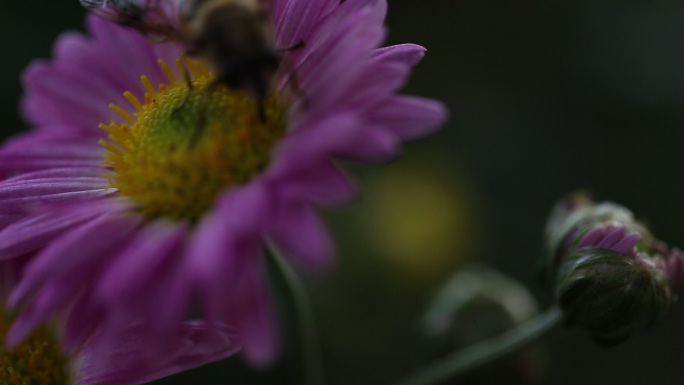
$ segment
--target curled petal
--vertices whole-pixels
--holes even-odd
[[[231,356],[240,350],[240,346],[236,342],[234,330],[224,325],[211,325],[201,321],[186,321],[170,339],[170,347],[165,358],[155,361],[143,360],[139,358],[146,357],[145,346],[136,342],[141,336],[139,331],[134,328],[130,329],[123,338],[114,345],[99,346],[96,338],[77,353],[73,376],[75,385],[134,385],[148,382]],[[106,356],[107,360],[94,362],[91,358]]]

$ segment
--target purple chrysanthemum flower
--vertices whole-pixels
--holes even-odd
[[[89,367],[104,368],[121,342],[135,330],[135,346],[144,346],[135,356],[136,373],[168,373],[189,367],[175,364],[179,356],[168,353],[198,325],[189,314],[201,319],[203,332],[225,336],[230,346],[221,349],[198,336],[194,365],[225,357],[239,346],[251,364],[265,365],[273,361],[279,348],[276,326],[264,284],[262,253],[265,242],[274,244],[297,266],[322,269],[331,263],[332,243],[315,210],[318,206],[344,203],[355,195],[355,185],[337,166],[334,159],[383,160],[396,155],[401,141],[427,134],[445,120],[446,111],[440,102],[395,94],[424,53],[423,47],[407,44],[378,48],[385,36],[386,0],[276,0],[270,10],[277,47],[303,46],[287,52],[276,76],[270,97],[264,102],[266,119],[260,119],[253,96],[221,87],[206,91],[212,76],[205,62],[183,58],[183,47],[173,43],[152,44],[136,32],[96,18],[87,19],[92,38],[76,33],[64,34],[55,45],[54,61],[31,64],[24,77],[26,94],[21,108],[34,130],[11,140],[0,150],[0,174],[9,176],[0,185],[0,256],[6,263],[18,258],[25,260],[9,298],[9,305],[21,309],[7,339],[14,345],[43,321],[55,315],[62,325],[64,347],[74,350],[87,346]],[[191,73],[193,88],[188,87],[182,72]],[[125,383],[121,379],[90,383]]]

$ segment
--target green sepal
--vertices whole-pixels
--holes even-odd
[[[556,299],[565,313],[567,326],[578,326],[584,328],[599,345],[610,346],[617,344],[655,324],[667,314],[671,306],[672,296],[668,281],[661,271],[648,261],[628,257],[608,249],[592,248],[584,248],[564,257],[557,270],[555,286]]]

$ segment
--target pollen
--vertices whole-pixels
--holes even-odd
[[[212,205],[219,194],[229,188],[246,184],[269,165],[272,150],[285,133],[287,103],[274,92],[266,100],[258,101],[255,96],[242,90],[231,89],[215,82],[212,74],[203,61],[185,58],[176,60],[176,72],[165,62],[160,60],[159,64],[166,77],[166,82],[155,86],[147,76],[140,76],[146,92],[142,101],[129,91],[123,94],[131,106],[109,105],[119,115],[122,121],[99,125],[109,133],[107,140],[101,140],[100,144],[106,148],[104,163],[111,170],[108,174],[109,186],[136,203],[136,210],[149,219],[166,218],[181,221],[196,222]]]
[[[58,343],[52,333],[47,328],[39,328],[33,334],[20,345],[10,350],[4,347],[4,341],[0,346],[0,384],[7,385],[69,385],[68,359],[62,354]],[[10,318],[0,313],[0,335],[6,335],[10,324]]]

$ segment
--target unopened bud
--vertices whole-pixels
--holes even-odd
[[[553,287],[556,299],[565,312],[568,325],[585,328],[599,344],[614,345],[653,325],[667,314],[673,300],[673,291],[681,284],[684,268],[684,255],[678,248],[670,251],[665,244],[655,239],[651,233],[635,219],[629,210],[613,203],[594,203],[583,195],[575,195],[560,202],[554,210],[547,226],[547,256],[544,266],[545,280]]]
[[[596,248],[585,248],[564,258],[558,269],[555,287],[555,293],[558,303],[565,310],[567,323],[571,325],[577,325],[587,330],[597,343],[606,346],[614,345],[651,326],[664,317],[669,310],[672,297],[669,283],[661,270],[643,260],[628,258],[621,254],[608,249]]]

